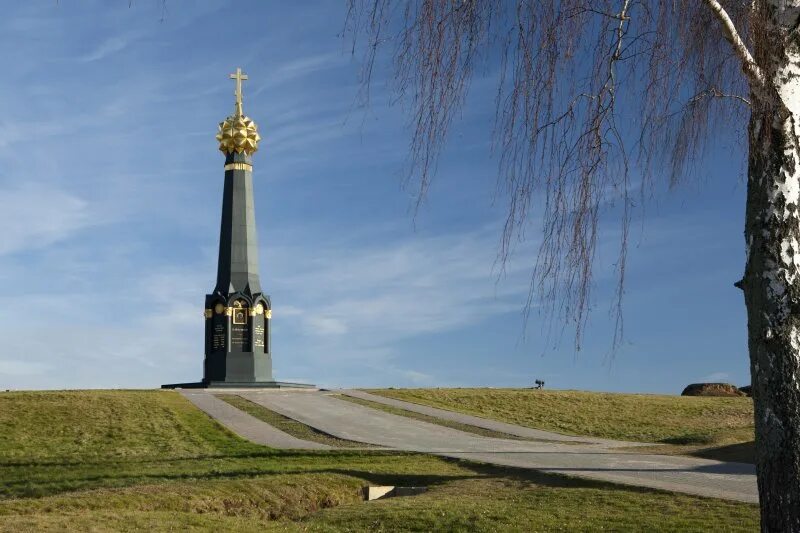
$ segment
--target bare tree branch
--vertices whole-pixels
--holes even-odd
[[[355,34],[367,33],[369,42],[364,48],[365,79],[368,87],[378,47],[394,46],[396,91],[411,107],[410,175],[418,182],[417,206],[424,199],[451,124],[463,106],[473,73],[478,63],[500,65],[496,98],[494,150],[498,160],[498,192],[509,203],[497,255],[501,270],[525,235],[532,209],[538,211],[542,241],[533,269],[525,316],[534,307],[575,326],[575,347],[579,348],[593,296],[593,275],[599,240],[599,223],[603,213],[614,212],[620,220],[614,265],[618,281],[612,306],[615,319],[614,345],[623,339],[622,303],[630,219],[651,189],[652,175],[666,173],[673,184],[692,171],[711,129],[741,124],[746,108],[748,84],[742,73],[742,61],[721,33],[706,31],[723,13],[729,23],[748,29],[748,7],[732,1],[717,13],[695,0],[653,3],[643,0],[460,0],[416,0],[400,7],[389,0],[349,0],[348,24]],[[739,43],[748,51],[738,32],[732,33]]]
[[[748,77],[755,87],[759,87],[764,85],[764,75],[761,69],[756,63],[750,52],[739,34],[734,23],[726,11],[718,0],[703,0],[719,21],[726,39],[729,41],[735,52],[741,61],[743,71]]]

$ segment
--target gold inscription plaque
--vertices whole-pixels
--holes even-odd
[[[222,324],[216,324],[214,328],[212,339],[212,347],[213,351],[225,349],[226,343],[226,335],[225,326]]]
[[[264,347],[264,326],[256,326],[254,329],[254,342],[256,347]]]

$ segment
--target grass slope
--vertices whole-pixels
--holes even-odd
[[[259,449],[233,440],[210,419],[177,394],[157,391],[72,391],[68,392],[11,392],[0,394],[0,461],[44,461],[55,459],[61,462],[73,458],[83,461],[95,459],[126,459],[156,457],[160,459],[194,457],[223,452]]]
[[[464,461],[451,461],[425,455],[379,451],[342,450],[318,452],[272,450],[245,442],[214,422],[173,391],[79,391],[73,392],[0,393],[0,531],[84,530],[105,531],[231,531],[298,530],[327,531],[398,531],[411,530],[492,531],[609,530],[751,531],[757,528],[756,506],[507,469],[491,468]],[[422,496],[361,503],[358,488],[366,484],[428,485],[432,489]]]
[[[685,454],[724,461],[754,463],[754,436],[752,399],[744,397],[723,398],[633,394],[598,393],[579,391],[546,391],[527,389],[383,389],[370,392],[401,400],[462,412],[524,426],[580,436],[591,436],[632,441],[662,443],[656,447],[637,447],[634,451],[666,454]]]
[[[599,393],[576,391],[546,391],[526,389],[384,389],[368,391],[393,398],[462,412],[524,426],[562,433],[643,442],[679,444],[731,444],[753,440],[753,407],[751,398],[739,397],[733,398],[687,397],[658,395]]]

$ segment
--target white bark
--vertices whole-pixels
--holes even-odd
[[[743,70],[750,80],[751,85],[756,84],[760,86],[765,82],[764,75],[762,71],[755,61],[736,28],[734,23],[725,9],[718,0],[703,0],[716,16],[720,22],[725,37],[731,44],[735,52],[741,61]]]
[[[763,5],[753,3],[753,16],[765,18],[763,34],[753,36],[754,50],[763,63],[758,66],[728,14],[717,0],[704,0],[720,21],[724,34],[739,58],[751,90],[751,105],[748,191],[745,236],[747,259],[745,275],[739,286],[744,290],[748,316],[748,333],[756,433],[756,460],[760,501],[762,532],[800,532],[800,72],[800,37],[797,33],[800,16],[800,0],[769,0]]]
[[[766,34],[755,42],[758,57],[766,58],[760,66],[764,84],[752,89],[747,213],[745,235],[748,246],[746,273],[742,285],[748,310],[748,335],[755,414],[756,438],[756,458],[763,531],[800,532],[800,211],[800,84],[800,44],[794,32],[798,21],[800,1],[777,0],[761,13],[767,18]]]

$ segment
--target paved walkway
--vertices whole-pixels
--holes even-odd
[[[234,407],[226,402],[203,390],[184,390],[178,391],[197,407],[228,428],[235,433],[255,443],[275,448],[294,449],[329,449],[332,447],[322,444],[298,439]]]
[[[560,434],[506,423],[494,420],[395,399],[368,393],[363,391],[342,389],[335,392],[352,397],[371,401],[442,419],[478,427],[528,439],[567,443],[572,443],[601,446],[609,448],[644,446],[653,446],[648,443],[630,442],[596,438],[592,437],[579,437]]]
[[[366,407],[339,399],[322,392],[248,391],[237,394],[277,412],[337,437],[404,450],[424,452],[506,466],[521,467],[594,479],[748,502],[757,502],[757,491],[754,466],[745,464],[721,462],[690,457],[627,453],[620,453],[600,442],[585,445],[574,443],[511,440],[484,437]]]

